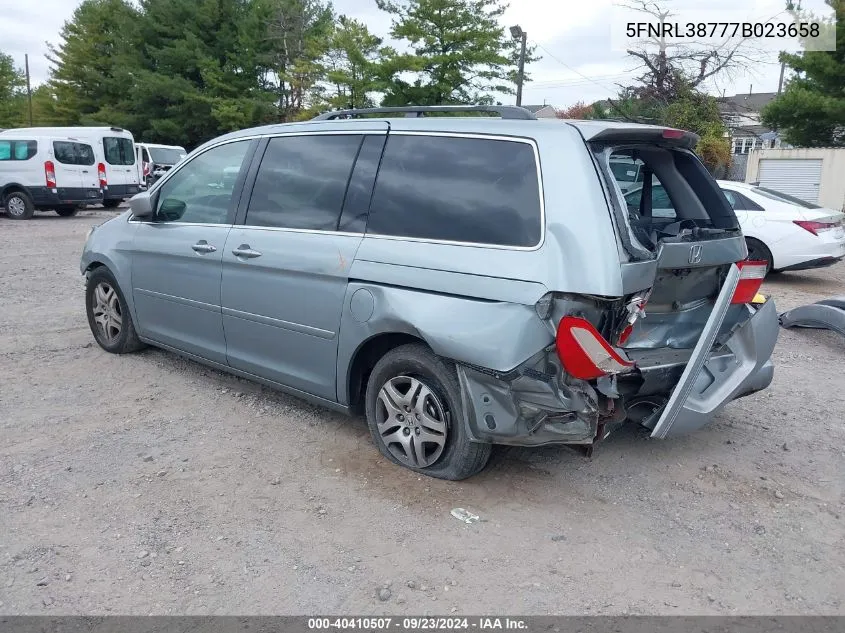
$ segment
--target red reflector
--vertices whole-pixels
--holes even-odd
[[[45,171],[46,184],[47,188],[52,189],[57,188],[56,180],[54,164],[52,161],[46,161],[44,165]]]
[[[763,261],[755,261],[747,260],[736,263],[740,270],[740,278],[731,301],[732,304],[742,304],[751,303],[753,299],[757,294],[766,275],[767,263]]]
[[[617,344],[621,346],[627,341],[631,334],[633,330],[633,324],[629,324],[624,328],[619,337]]]
[[[100,183],[100,187],[107,187],[107,180],[105,164],[103,163],[99,163],[97,168],[98,170],[98,176]]]
[[[678,139],[683,137],[685,133],[683,130],[668,128],[662,131],[662,137],[668,139]]]
[[[813,221],[807,221],[795,220],[793,223],[815,235],[822,231],[830,230],[835,228],[839,225],[836,223],[828,223]]]
[[[605,375],[623,372],[632,368],[634,363],[622,358],[604,339],[591,323],[580,317],[565,316],[559,323],[556,339],[556,348],[560,359],[567,373],[576,378],[586,380],[598,378]]]

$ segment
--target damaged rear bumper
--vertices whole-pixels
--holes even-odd
[[[553,352],[548,348],[511,372],[501,373],[466,365],[457,366],[466,423],[470,436],[474,441],[523,446],[538,446],[548,444],[593,444],[626,420],[633,410],[626,411],[625,397],[613,393],[615,382],[593,386],[588,382],[567,380]],[[716,340],[716,334],[704,341],[695,366],[689,366],[699,350],[666,350],[662,362],[644,363],[639,372],[640,390],[628,403],[654,403],[647,409],[652,415],[631,417],[653,429],[652,437],[663,438],[683,434],[705,426],[731,400],[767,388],[773,377],[773,366],[770,360],[778,335],[778,315],[773,301],[769,300],[759,307],[743,306],[751,315],[743,324],[727,334],[727,341]],[[718,332],[721,319],[714,321],[714,332]],[[653,394],[644,399],[643,393]]]

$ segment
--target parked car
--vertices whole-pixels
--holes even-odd
[[[130,131],[117,127],[41,127],[37,128],[19,128],[16,132],[31,134],[62,135],[74,137],[90,144],[94,149],[97,162],[97,171],[100,187],[103,191],[103,206],[107,208],[116,208],[122,202],[140,191],[138,172],[135,163],[134,139]]]
[[[65,217],[74,215],[80,206],[99,203],[103,200],[96,173],[94,151],[90,145],[72,137],[31,135],[13,130],[0,132],[0,199],[7,217],[14,219],[30,219],[36,210],[55,210],[58,215]]]
[[[179,162],[186,157],[187,153],[183,147],[167,145],[144,143],[136,143],[136,164],[139,170],[139,176],[142,187],[149,188]]]
[[[730,181],[717,181],[736,214],[745,237],[750,259],[766,262],[768,272],[800,270],[828,266],[841,261],[845,255],[845,214],[818,206],[795,197],[755,185]],[[652,186],[653,216],[673,220],[676,216],[674,207],[664,187],[656,181]],[[624,195],[630,208],[638,206],[643,185],[641,184]]]
[[[432,477],[461,480],[483,469],[493,444],[535,446],[547,444],[594,445],[628,419],[646,425],[658,439],[700,429],[731,400],[767,387],[774,376],[770,359],[779,329],[773,301],[755,302],[766,266],[746,260],[746,246],[734,211],[692,150],[698,137],[678,130],[603,121],[538,121],[524,109],[504,106],[440,107],[340,111],[309,122],[268,126],[225,135],[196,149],[152,188],[129,201],[132,209],[91,231],[81,261],[89,323],[97,343],[109,353],[127,353],[151,344],[341,411],[364,413],[377,448],[391,461]],[[609,162],[616,155],[635,156],[670,188],[683,228],[628,212]],[[405,116],[433,111],[460,112],[497,112],[500,117]]]

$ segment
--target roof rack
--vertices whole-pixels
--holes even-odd
[[[313,118],[314,121],[339,119],[344,118],[352,118],[372,114],[393,114],[404,113],[406,117],[421,117],[430,112],[451,112],[455,113],[472,112],[487,112],[497,114],[503,119],[536,120],[535,116],[527,109],[517,106],[456,105],[438,106],[405,106],[339,110],[323,113]]]

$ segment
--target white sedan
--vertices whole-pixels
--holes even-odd
[[[845,214],[813,204],[780,192],[750,184],[730,181],[716,181],[733,207],[747,241],[750,259],[768,261],[769,270],[778,271],[799,270],[827,266],[842,260],[845,255]]]
[[[818,206],[780,192],[750,184],[721,180],[717,182],[734,210],[747,243],[749,259],[768,262],[768,271],[787,271],[822,267],[837,263],[845,257],[845,214]],[[655,180],[652,186],[652,216],[668,220],[676,218],[674,208],[663,186]],[[623,194],[631,209],[639,207],[642,185]]]

